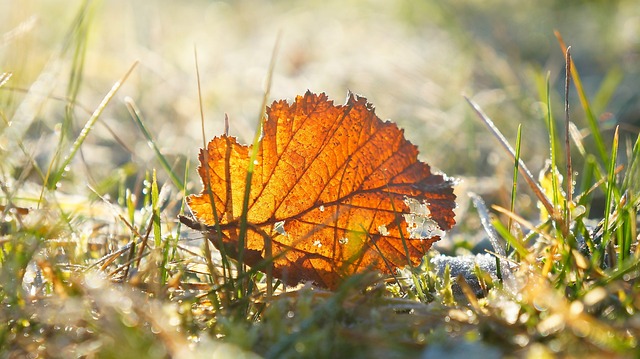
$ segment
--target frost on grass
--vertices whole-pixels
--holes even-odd
[[[455,256],[437,255],[431,259],[431,263],[439,275],[444,274],[446,266],[450,266],[450,275],[452,279],[462,275],[466,281],[471,287],[477,295],[482,294],[482,289],[476,275],[475,267],[477,266],[481,271],[489,274],[494,281],[498,281],[496,259],[493,255],[487,253],[483,254],[462,256]],[[452,287],[455,296],[459,297],[463,295],[458,285],[454,283]]]

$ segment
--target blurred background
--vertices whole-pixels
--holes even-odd
[[[139,182],[146,172],[158,167],[160,182],[168,181],[148,143],[130,115],[124,101],[128,96],[136,103],[155,142],[182,176],[187,167],[189,193],[201,190],[195,170],[198,151],[202,142],[195,59],[197,50],[207,139],[222,133],[225,113],[230,117],[230,133],[247,144],[253,137],[275,44],[279,40],[269,100],[291,99],[307,90],[326,93],[337,103],[343,103],[349,90],[362,95],[375,105],[377,116],[397,122],[410,140],[419,147],[422,159],[451,176],[461,178],[459,209],[464,214],[469,203],[464,192],[472,190],[484,196],[487,202],[508,206],[513,163],[472,112],[462,95],[470,97],[480,105],[513,144],[518,124],[523,124],[522,156],[534,174],[540,170],[549,154],[544,86],[548,75],[554,118],[563,121],[564,56],[553,33],[557,29],[572,48],[572,55],[605,134],[605,141],[610,144],[614,126],[619,123],[623,135],[635,140],[640,122],[640,7],[635,0],[567,1],[458,0],[450,1],[202,1],[94,1],[0,0],[0,71],[14,74],[0,92],[0,106],[5,130],[9,122],[23,131],[2,131],[0,144],[4,160],[14,163],[15,174],[25,165],[28,152],[46,170],[59,142],[69,147],[110,88],[138,61],[137,67],[104,111],[58,190],[70,193],[89,193],[86,182],[103,194],[115,193],[122,177],[131,184]],[[571,118],[582,131],[589,129],[573,88]],[[536,207],[524,185],[519,198],[522,208]],[[23,136],[26,152],[15,147],[15,136]],[[461,232],[478,222],[464,217]]]

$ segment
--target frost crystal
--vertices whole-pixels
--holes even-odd
[[[431,238],[436,236],[443,237],[445,233],[436,222],[431,219],[431,214],[428,208],[428,203],[424,202],[422,203],[412,198],[407,197],[404,201],[409,208],[411,213],[404,215],[409,232],[409,237],[412,239],[424,239]]]

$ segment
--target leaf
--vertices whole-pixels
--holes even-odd
[[[368,269],[376,269],[386,273],[410,263],[417,265],[426,251],[454,224],[455,197],[452,187],[454,181],[446,176],[432,173],[428,164],[417,161],[418,149],[405,139],[402,132],[394,123],[381,121],[365,98],[350,94],[345,105],[335,105],[323,94],[318,95],[308,92],[290,104],[283,100],[274,102],[267,110],[254,168],[246,217],[248,223],[243,260],[249,267],[270,259],[273,275],[291,286],[303,281],[311,281],[320,286],[335,289],[345,276]],[[188,205],[200,224],[207,226],[207,236],[216,244],[215,220],[211,198],[216,211],[226,253],[237,260],[241,215],[251,148],[239,144],[234,137],[224,135],[214,138],[207,146],[207,157],[201,149],[199,173],[204,183],[210,183],[211,193],[205,187],[199,195],[190,195],[187,199]],[[265,252],[265,236],[270,239],[272,258]]]

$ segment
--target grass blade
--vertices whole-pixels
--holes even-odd
[[[624,77],[623,73],[618,67],[614,67],[608,71],[592,101],[591,102],[592,107],[596,113],[601,113],[605,111],[607,106],[610,102],[610,100],[614,95],[616,90],[622,81]]]
[[[557,149],[556,145],[557,139],[557,133],[554,119],[552,114],[551,107],[549,75],[547,75],[546,80],[545,97],[547,108],[547,126],[549,134],[550,158],[551,193],[551,198],[553,205],[554,211],[547,214],[554,219],[559,219],[560,217],[556,216],[560,198],[561,198],[559,187],[559,174],[557,170]],[[565,233],[566,224],[561,223],[562,232]],[[541,220],[546,220],[546,218],[541,218]]]
[[[50,178],[48,178],[47,184],[47,188],[54,190],[58,183],[68,168],[67,168],[75,156],[79,149],[106,107],[121,87],[137,65],[136,61],[120,80],[115,83],[99,105],[95,110],[72,145],[70,153],[66,156],[62,164]]]
[[[245,191],[243,201],[242,212],[240,217],[239,248],[239,252],[238,259],[239,267],[243,267],[243,260],[245,245],[245,240],[248,227],[248,223],[249,200],[255,161],[257,157],[260,143],[260,137],[262,133],[262,125],[264,117],[264,113],[269,96],[275,64],[276,56],[279,47],[280,37],[278,34],[273,50],[269,66],[265,88],[261,106],[259,111],[258,122],[252,145],[252,150],[247,171]],[[271,243],[265,243],[265,248],[271,248]],[[273,278],[267,278],[267,282],[271,283]]]
[[[69,41],[69,45],[73,44],[73,49],[71,69],[69,76],[69,80],[67,88],[67,102],[64,120],[62,123],[62,134],[60,137],[60,142],[64,141],[67,136],[72,136],[73,124],[73,114],[75,107],[77,97],[82,83],[84,66],[88,40],[91,10],[88,2],[84,2],[82,8],[75,21],[75,25],[70,35],[73,41]]]
[[[543,191],[534,179],[532,174],[522,160],[518,160],[518,169],[536,196],[551,215],[556,212],[553,205],[546,196]],[[465,98],[474,110],[477,115],[485,124],[494,135],[498,139],[500,143],[511,156],[515,160],[515,152],[506,139],[495,125],[476,103],[465,96]]]
[[[578,72],[571,58],[571,68],[574,70],[570,73],[578,94],[581,105],[584,109],[589,127],[602,163],[608,163],[608,157],[605,145],[598,125],[598,121],[591,107],[587,98]],[[560,33],[556,30],[554,33],[562,49],[563,53],[567,53],[567,47]]]
[[[529,254],[529,250],[514,236],[510,232],[500,221],[494,220],[491,224],[494,229],[500,234],[511,247],[513,247],[518,254],[522,258],[526,258]],[[504,210],[503,214],[506,214],[510,216],[511,212]],[[513,219],[517,221],[519,217],[515,216]]]
[[[165,246],[162,245],[161,221],[160,216],[160,203],[156,172],[154,168],[152,172],[151,193],[151,201],[152,217],[154,241],[154,250],[161,252],[161,262],[159,266],[160,274],[160,285],[165,285],[167,278],[166,264],[168,259],[169,243],[168,239]]]
[[[603,232],[603,238],[601,247],[603,251],[609,243],[611,236],[610,223],[612,210],[612,206],[614,201],[614,190],[616,185],[615,180],[615,172],[617,157],[619,128],[616,127],[613,140],[611,157],[609,163],[608,170],[608,177],[606,183],[606,195]]]
[[[124,100],[132,118],[143,134],[149,146],[154,152],[164,170],[165,170],[176,187],[181,191],[185,191],[185,186],[183,182],[176,174],[173,170],[172,165],[171,167],[163,154],[162,154],[155,141],[146,127],[142,118],[141,111],[137,107],[133,99],[128,97]]]
[[[571,67],[571,61],[570,46],[566,52],[565,62],[566,66],[565,83],[565,144],[566,166],[566,195],[564,201],[564,207],[565,229],[564,236],[568,237],[568,228],[571,222],[571,210],[570,206],[572,203],[573,181],[572,165],[570,141],[570,115],[569,98]]]
[[[214,219],[213,231],[208,230],[203,226],[202,230],[207,232],[206,238],[212,241],[220,251],[222,266],[222,277],[231,288],[231,292],[235,286],[235,280],[231,274],[232,268],[223,241],[219,217],[215,204],[215,200],[211,188],[211,182],[209,164],[209,156],[204,124],[205,123],[202,96],[199,66],[197,52],[197,48],[194,47],[194,55],[199,104],[201,124],[201,131],[203,146],[203,156],[204,162],[202,165],[206,174],[203,185],[209,198]],[[216,272],[212,260],[209,244],[205,242],[204,247],[204,252],[212,280],[217,284]],[[185,217],[181,217],[181,221],[190,221]],[[225,126],[225,135],[228,134],[227,126]],[[214,301],[219,304],[213,293]],[[234,298],[233,292],[228,298]],[[225,115],[225,123],[229,122]]]
[[[511,197],[510,204],[510,211],[515,213],[515,205],[517,189],[517,183],[519,168],[520,156],[521,142],[522,124],[519,124],[517,129],[516,144],[514,160],[514,166]],[[509,219],[507,228],[511,231],[512,229],[512,220],[510,217]]]
[[[484,201],[480,196],[475,193],[469,192],[469,196],[472,200],[473,204],[477,211],[480,218],[481,224],[494,250],[499,256],[506,257],[507,251],[505,247],[500,242],[495,229],[491,226],[491,222],[488,210]],[[510,220],[511,223],[511,217]]]
[[[632,202],[636,200],[640,195],[640,136],[638,136],[631,152],[628,156],[629,160],[629,164],[624,179],[622,187],[623,191],[624,190],[630,191],[632,196]]]

